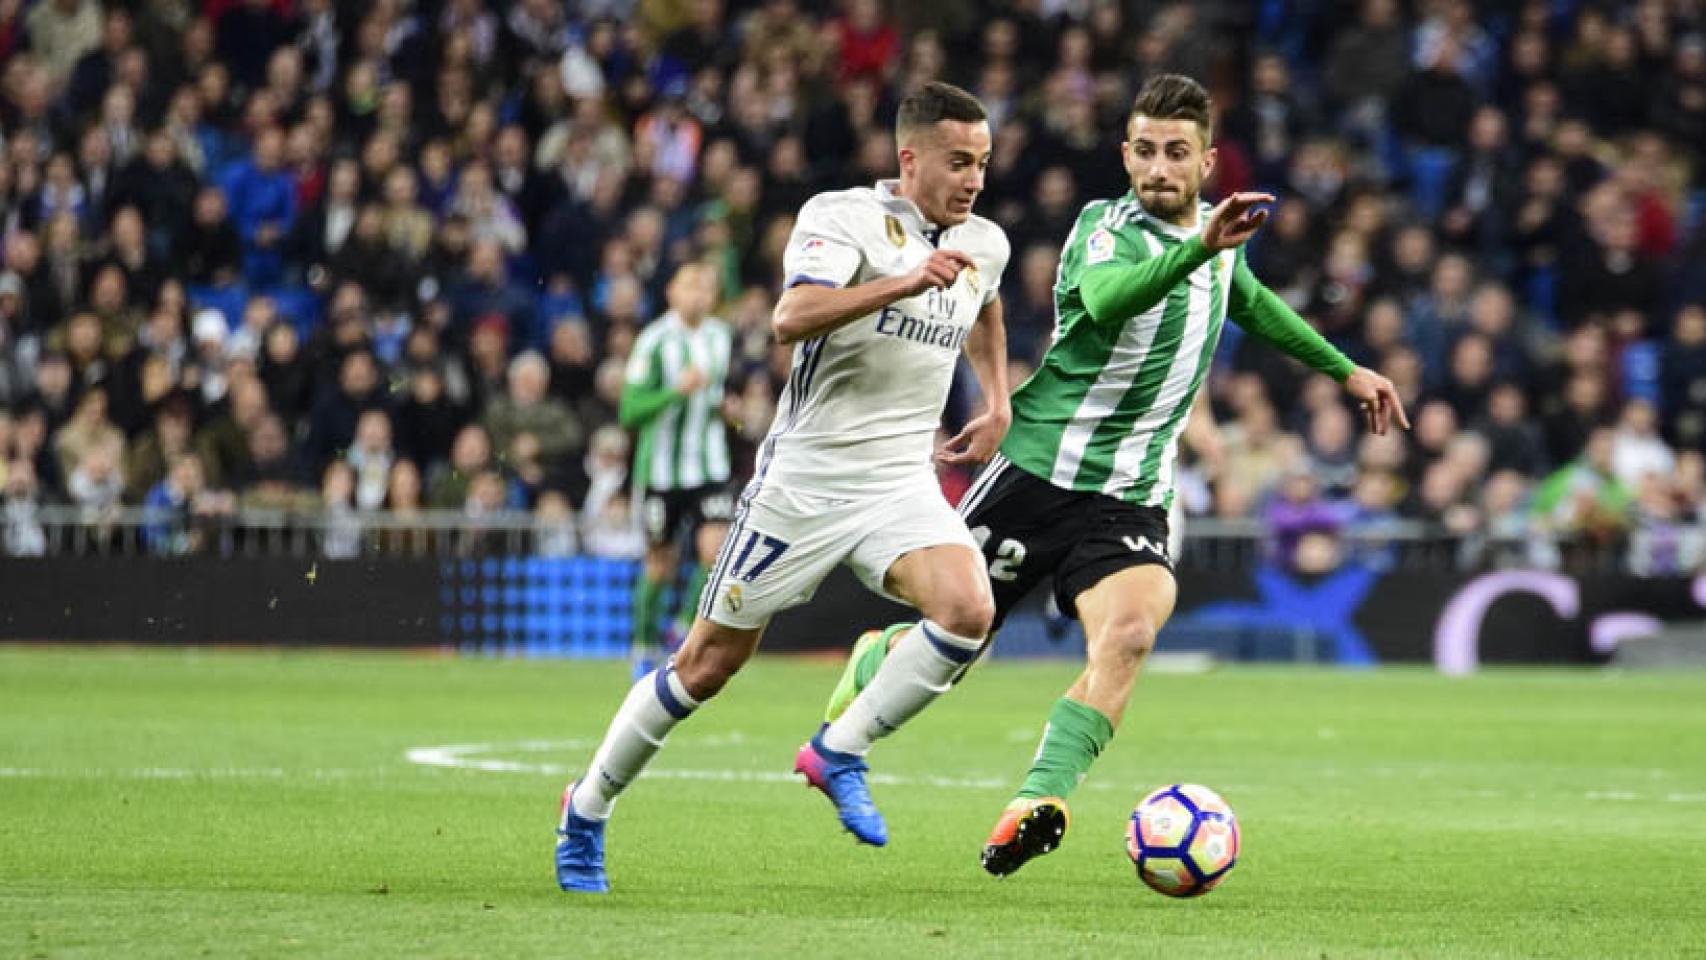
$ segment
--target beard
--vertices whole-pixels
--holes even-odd
[[[1170,222],[1180,217],[1196,203],[1196,194],[1183,187],[1174,186],[1173,189],[1156,192],[1148,188],[1137,189],[1137,194],[1145,211],[1153,217]]]

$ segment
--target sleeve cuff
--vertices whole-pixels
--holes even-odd
[[[804,274],[795,274],[789,278],[785,284],[784,289],[791,288],[803,284],[810,284],[835,289],[841,288],[842,284],[833,281]]]

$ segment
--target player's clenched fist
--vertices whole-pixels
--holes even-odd
[[[960,251],[939,249],[933,252],[917,267],[907,275],[909,296],[930,289],[941,289],[952,286],[961,270],[973,266],[973,259]]]

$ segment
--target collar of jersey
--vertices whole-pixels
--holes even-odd
[[[673,309],[669,309],[657,319],[661,322],[673,328],[688,332],[705,329],[713,321],[717,319],[714,315],[708,314],[703,318],[697,328],[690,328],[681,318],[678,312]]]
[[[1199,235],[1208,213],[1213,208],[1209,205],[1199,201],[1199,217],[1197,226],[1189,228],[1181,227],[1151,215],[1145,210],[1134,189],[1128,191],[1120,202],[1133,205],[1146,222],[1165,234],[1181,240],[1194,236]]]
[[[927,220],[913,201],[894,192],[899,183],[897,179],[877,180],[875,190],[880,200],[893,212],[904,215],[904,222],[908,227],[926,237],[931,231],[935,231],[939,239],[949,228],[937,225]]]

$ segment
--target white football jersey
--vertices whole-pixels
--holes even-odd
[[[749,496],[768,483],[830,497],[864,497],[932,469],[933,440],[949,392],[959,353],[982,308],[994,299],[1011,250],[1001,228],[976,214],[958,225],[941,230],[926,221],[913,201],[895,195],[896,180],[816,195],[801,208],[783,259],[789,288],[804,282],[841,288],[908,273],[939,247],[967,253],[976,266],[962,271],[953,286],[905,298],[823,336],[796,344],[792,369],[759,459]]]

